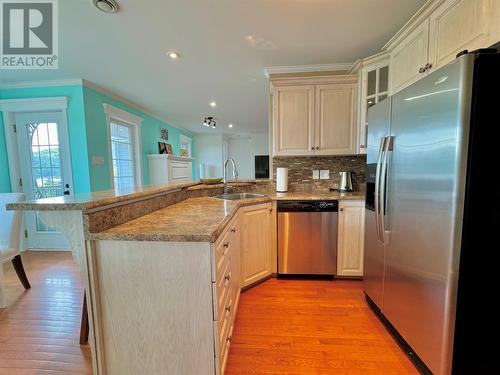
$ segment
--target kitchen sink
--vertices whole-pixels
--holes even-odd
[[[267,196],[262,194],[246,193],[230,193],[228,194],[223,194],[215,196],[217,198],[227,200],[236,200],[254,198],[262,198]]]

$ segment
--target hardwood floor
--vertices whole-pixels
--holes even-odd
[[[225,375],[248,374],[333,374],[337,375],[372,374],[383,375],[418,374],[418,372],[365,303],[362,291],[362,282],[347,280],[324,281],[308,280],[283,280],[271,279],[242,294],[232,337],[232,342]]]
[[[77,265],[73,261],[70,252],[23,252],[22,257],[27,276],[32,286],[31,290],[25,290],[18,279],[10,261],[4,264],[7,305],[7,309],[0,309],[0,375],[54,374],[91,374],[92,370],[89,346],[79,346],[79,336],[83,290],[82,282]]]
[[[366,305],[363,297],[361,281],[277,280],[271,279],[242,294],[236,320],[226,374],[283,374],[388,375],[419,374]],[[0,375],[91,374],[90,347],[78,345],[83,287],[79,272],[69,253],[53,252],[25,252],[22,259],[33,289],[25,291],[17,278],[10,262],[4,265],[8,308],[0,311]]]

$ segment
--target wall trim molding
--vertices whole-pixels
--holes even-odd
[[[108,117],[136,126],[140,126],[144,119],[129,112],[116,107],[111,105],[107,103],[103,103],[104,111]]]
[[[147,115],[152,117],[157,120],[162,121],[171,126],[178,129],[186,132],[192,135],[193,131],[187,129],[181,126],[173,125],[171,121],[167,119],[162,116],[157,114],[134,102],[127,99],[116,93],[93,82],[91,82],[85,79],[82,79],[82,85],[109,97],[113,99],[121,102],[126,105]]]
[[[329,71],[347,71],[352,67],[353,63],[334,63],[332,64],[320,64],[308,65],[286,66],[279,66],[265,67],[264,70],[266,76],[268,79],[270,75],[275,74],[298,73],[316,72]]]
[[[63,86],[67,86],[82,85],[82,79],[59,79],[57,80],[52,80],[30,81],[16,82],[0,83],[0,90],[3,89],[30,88],[48,87]]]
[[[126,105],[147,115],[152,117],[157,120],[164,122],[173,127],[192,135],[194,134],[194,132],[181,126],[173,125],[172,121],[134,102],[129,100],[118,94],[117,94],[110,90],[85,79],[75,78],[73,79],[62,79],[50,80],[30,81],[16,82],[0,83],[0,90],[5,89],[39,88],[44,87],[71,86],[80,85],[92,89],[113,99],[121,102]]]
[[[54,110],[59,111],[66,110],[68,106],[68,97],[41,97],[39,98],[32,98],[10,99],[0,99],[0,111],[5,112],[28,112],[41,111]]]

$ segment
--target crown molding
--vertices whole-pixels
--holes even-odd
[[[44,97],[42,98],[32,98],[10,99],[0,99],[0,111],[5,112],[15,112],[38,111],[59,110],[63,110],[67,109],[68,103],[68,97]]]
[[[12,82],[4,83],[0,83],[0,89],[8,89],[29,88],[52,87],[59,86],[69,86],[82,85],[83,79],[60,79],[58,80],[52,80],[30,81]]]
[[[443,4],[445,0],[428,0],[396,33],[381,49],[391,51],[398,43],[409,35],[413,31],[438,7]]]
[[[267,78],[273,74],[301,73],[313,72],[334,71],[346,71],[350,69],[353,63],[336,63],[332,64],[322,64],[308,65],[286,66],[281,66],[267,67],[263,69]]]
[[[126,105],[143,113],[156,119],[164,122],[173,127],[186,132],[192,135],[193,133],[192,131],[183,127],[179,126],[173,125],[171,121],[156,113],[151,111],[146,108],[119,95],[110,90],[99,85],[95,83],[89,81],[85,79],[82,79],[82,84],[86,87],[98,92],[111,98],[112,99],[119,101]]]

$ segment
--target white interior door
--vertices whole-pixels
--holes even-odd
[[[22,180],[22,188],[28,199],[49,198],[72,194],[72,180],[68,134],[66,122],[62,112],[36,112],[31,113],[15,113],[20,173]],[[35,249],[69,249],[69,243],[65,236],[46,225],[40,218],[38,212],[25,211],[25,222],[28,233],[28,247]]]

